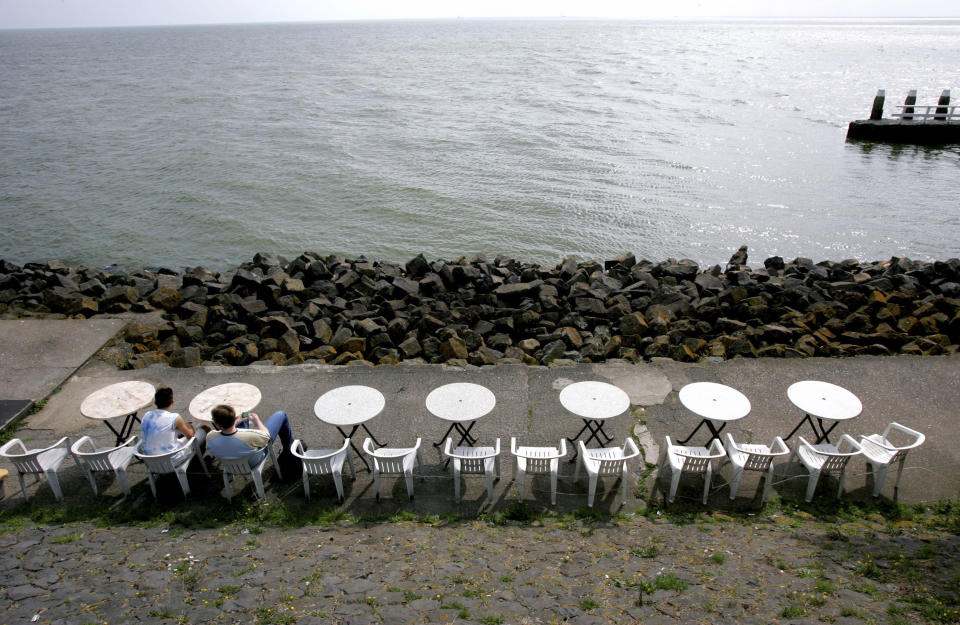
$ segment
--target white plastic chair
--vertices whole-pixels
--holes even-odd
[[[827,443],[811,444],[800,435],[798,445],[794,453],[810,474],[805,498],[808,503],[812,500],[820,475],[824,473],[833,473],[839,475],[838,498],[842,495],[847,466],[851,457],[862,454],[862,447],[849,435],[844,434],[837,445]]]
[[[733,466],[733,477],[730,487],[730,500],[735,499],[744,471],[766,472],[764,488],[761,501],[761,506],[766,501],[772,486],[776,458],[789,455],[790,451],[781,437],[775,437],[770,446],[758,444],[737,443],[731,433],[726,433],[726,452],[729,460]]]
[[[21,490],[25,500],[29,499],[24,479],[25,474],[36,474],[39,481],[40,476],[45,476],[57,501],[62,501],[63,497],[58,478],[57,472],[60,465],[70,453],[70,437],[63,437],[55,443],[46,448],[36,449],[28,449],[18,437],[9,441],[0,448],[0,456],[5,457],[13,463],[16,469]]]
[[[888,470],[891,465],[898,463],[897,477],[894,490],[897,491],[904,466],[904,462],[909,450],[919,446],[925,441],[925,435],[917,431],[892,421],[884,430],[882,434],[874,434],[860,437],[860,444],[868,466],[872,468],[874,475],[874,485],[873,496],[878,497]],[[889,438],[891,431],[899,432],[910,438],[903,445],[894,445]]]
[[[263,473],[268,456],[271,461],[278,478],[282,479],[282,474],[272,442],[268,442],[266,446],[267,452],[258,464],[251,468],[248,458],[263,451],[262,448],[256,449],[238,458],[224,458],[216,456],[220,464],[223,475],[225,490],[228,501],[232,501],[231,480],[234,475],[249,475],[253,480],[256,491],[260,499],[266,499],[263,482]]]
[[[518,488],[518,501],[522,497],[525,475],[549,474],[551,481],[551,505],[556,505],[559,459],[567,456],[566,439],[560,439],[560,447],[543,447],[517,446],[516,437],[511,437],[511,452],[516,458],[516,477]]]
[[[310,500],[309,475],[331,475],[335,485],[338,497],[338,501],[342,503],[344,499],[344,492],[342,480],[342,472],[344,461],[348,461],[349,465],[351,478],[355,477],[352,459],[349,452],[351,442],[349,438],[345,438],[342,446],[338,449],[316,449],[304,450],[301,440],[295,440],[292,446],[291,451],[294,456],[300,459],[303,467],[302,478],[306,499]]]
[[[721,444],[719,439],[713,439],[709,447],[702,447],[674,445],[668,435],[660,465],[664,459],[668,460],[672,473],[668,501],[673,503],[682,473],[703,474],[705,479],[702,500],[703,504],[707,503],[713,470],[713,461],[724,457],[726,453]]]
[[[420,452],[421,438],[417,438],[414,446],[410,448],[401,448],[381,447],[374,450],[372,438],[367,437],[363,444],[363,451],[372,458],[374,482],[377,502],[380,500],[380,475],[391,475],[404,476],[410,501],[414,499],[413,471],[415,461],[417,466],[421,466]]]
[[[112,447],[97,447],[95,442],[88,436],[83,436],[69,448],[78,465],[85,470],[95,495],[99,493],[94,473],[111,471],[115,474],[124,494],[129,496],[130,490],[126,474],[126,469],[134,457],[138,438],[135,434],[120,445]]]
[[[593,506],[598,478],[602,476],[620,476],[622,486],[622,503],[626,505],[628,474],[627,460],[639,456],[639,450],[632,438],[627,437],[622,448],[599,448],[587,449],[584,441],[578,441],[579,447],[578,461],[575,470],[574,481],[578,481],[581,464],[585,469],[589,478],[588,493],[588,508]]]
[[[154,475],[174,473],[179,481],[185,498],[190,493],[190,489],[187,474],[187,469],[191,459],[196,454],[205,473],[210,476],[202,456],[198,453],[199,447],[199,442],[195,437],[191,437],[181,448],[159,454],[143,454],[139,445],[135,448],[134,455],[144,463],[148,471],[149,484],[154,498],[157,499],[157,493]]]
[[[445,456],[453,460],[455,495],[458,504],[461,500],[461,489],[460,478],[461,474],[481,474],[486,476],[488,500],[491,506],[493,503],[493,482],[500,479],[500,466],[499,455],[501,450],[500,439],[496,438],[495,447],[481,447],[459,446],[452,449],[452,438],[447,437],[443,452]]]

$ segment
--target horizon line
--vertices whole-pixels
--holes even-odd
[[[939,16],[880,16],[858,15],[821,16],[809,15],[780,16],[758,15],[648,16],[644,17],[622,16],[533,15],[527,16],[467,16],[445,17],[363,17],[331,19],[274,20],[145,23],[44,26],[0,26],[0,31],[31,30],[56,30],[130,28],[263,25],[356,23],[361,22],[474,21],[523,21],[527,20],[618,21],[654,22],[661,21],[730,21],[747,20],[770,21],[841,21],[858,20],[881,21],[939,21],[960,20],[960,14]]]

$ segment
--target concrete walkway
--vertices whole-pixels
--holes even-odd
[[[415,483],[416,499],[408,501],[402,480],[387,479],[384,499],[377,504],[368,471],[346,480],[347,502],[338,506],[330,479],[314,479],[308,503],[296,474],[281,482],[268,469],[267,503],[259,506],[249,485],[227,506],[215,466],[209,478],[198,470],[190,474],[191,496],[184,498],[175,479],[161,480],[159,502],[152,498],[142,465],[130,465],[131,496],[124,498],[111,476],[100,477],[101,496],[93,497],[85,475],[68,460],[60,474],[67,500],[58,504],[44,482],[30,485],[31,503],[26,507],[13,479],[7,480],[0,535],[0,623],[301,624],[433,623],[718,624],[835,624],[953,622],[960,608],[955,592],[960,543],[952,524],[922,524],[870,514],[825,523],[792,506],[760,514],[758,478],[745,477],[736,503],[728,499],[729,466],[720,472],[707,507],[699,504],[702,481],[685,479],[677,499],[702,512],[694,522],[671,522],[666,516],[638,514],[663,485],[655,472],[633,464],[627,506],[620,506],[619,485],[607,480],[598,491],[597,509],[618,514],[609,522],[586,522],[569,513],[585,507],[586,483],[573,481],[573,464],[562,464],[557,506],[549,506],[549,481],[539,476],[523,495],[531,512],[558,512],[530,523],[498,523],[477,513],[507,511],[516,497],[508,437],[535,444],[555,443],[582,425],[559,405],[558,391],[573,381],[599,379],[618,385],[628,393],[634,408],[606,425],[619,441],[634,431],[652,460],[664,435],[685,436],[699,420],[679,404],[676,391],[691,381],[717,381],[742,390],[754,404],[751,414],[728,428],[738,437],[762,440],[787,433],[802,416],[784,395],[790,382],[812,377],[848,387],[863,400],[864,414],[842,429],[850,433],[875,432],[894,418],[927,433],[927,443],[910,455],[899,493],[904,502],[956,499],[960,477],[954,418],[960,399],[960,359],[954,357],[781,360],[746,360],[688,365],[665,361],[638,366],[617,364],[546,368],[507,366],[480,369],[406,365],[379,368],[323,366],[118,370],[93,356],[110,330],[73,322],[48,322],[32,346],[17,326],[0,323],[0,331],[23,335],[11,367],[21,367],[20,358],[48,365],[32,375],[9,375],[6,391],[42,399],[32,388],[60,389],[15,434],[33,446],[88,434],[105,444],[113,438],[105,426],[81,417],[78,406],[89,393],[117,381],[138,379],[174,387],[176,409],[184,412],[192,396],[207,387],[232,380],[257,384],[264,396],[258,412],[289,411],[296,434],[314,447],[336,444],[339,434],[313,416],[312,407],[319,394],[343,384],[368,384],[384,392],[387,407],[369,426],[382,441],[403,445],[423,436],[425,466]],[[482,443],[501,436],[503,476],[488,507],[482,477],[466,478],[463,504],[454,504],[452,478],[432,444],[447,424],[425,412],[424,399],[432,388],[455,380],[482,383],[495,392],[498,404],[473,430]],[[286,530],[261,521],[274,510],[347,512],[351,518]],[[796,463],[778,469],[775,489],[784,496],[801,497],[806,481]],[[108,509],[143,511],[149,523],[100,524],[81,520]],[[862,461],[854,463],[844,500],[870,499]],[[398,512],[414,513],[383,522],[349,520]],[[835,480],[818,489],[817,499],[834,500]],[[459,513],[463,520],[434,522],[430,514]],[[65,511],[68,522],[30,522]],[[892,479],[883,496],[893,496]]]
[[[0,344],[17,344],[17,357],[31,361],[30,373],[7,354],[4,358],[7,393],[36,397],[40,388],[55,388],[76,364],[84,363],[17,433],[29,444],[39,446],[65,436],[91,435],[105,445],[112,438],[104,425],[82,418],[78,406],[89,393],[117,381],[140,379],[175,389],[175,410],[185,413],[189,400],[204,388],[230,381],[250,382],[260,388],[264,397],[256,412],[264,416],[281,409],[288,412],[296,435],[313,448],[337,445],[339,433],[313,416],[313,403],[326,390],[351,383],[377,387],[386,397],[386,409],[368,425],[381,442],[403,446],[423,437],[424,465],[415,503],[407,503],[402,480],[386,480],[389,491],[380,505],[375,502],[369,473],[361,470],[354,481],[347,480],[347,510],[360,513],[389,511],[391,506],[421,512],[457,511],[468,515],[486,509],[483,479],[466,478],[463,505],[454,504],[451,473],[443,471],[441,453],[433,445],[449,425],[426,412],[423,401],[430,390],[445,383],[467,381],[485,385],[497,395],[496,409],[478,422],[473,432],[483,444],[501,438],[503,478],[496,484],[494,510],[515,496],[510,436],[528,444],[554,444],[579,430],[583,422],[561,407],[557,394],[569,382],[600,379],[621,386],[631,398],[632,411],[609,421],[605,428],[620,442],[633,431],[646,446],[647,460],[654,463],[664,436],[685,437],[700,420],[678,402],[677,391],[691,381],[716,381],[737,388],[752,401],[751,414],[726,428],[739,439],[767,442],[775,435],[786,436],[803,415],[784,394],[790,382],[816,378],[844,386],[861,398],[865,410],[858,418],[837,428],[836,433],[862,434],[880,432],[888,422],[896,420],[926,433],[927,442],[909,455],[898,495],[903,502],[931,502],[960,496],[960,452],[956,447],[956,406],[960,405],[960,357],[865,357],[845,359],[763,359],[691,364],[662,361],[637,366],[619,363],[548,368],[513,365],[467,369],[428,365],[330,367],[325,365],[174,368],[159,365],[138,371],[118,371],[110,364],[90,357],[120,323],[51,321],[39,325],[0,323]],[[562,464],[557,510],[574,510],[586,504],[586,481],[573,481],[574,464]],[[802,494],[807,480],[802,468],[795,462],[778,469],[774,489],[793,498]],[[845,498],[867,498],[870,484],[863,461],[855,460],[848,475]],[[629,489],[626,510],[634,510],[657,489],[656,472],[649,472],[645,483]],[[619,485],[608,479],[599,488],[597,506],[602,510],[620,510]],[[85,476],[69,462],[64,467],[66,490],[86,498]],[[537,477],[524,497],[536,505],[549,505],[548,479]],[[729,476],[729,466],[716,481],[710,505],[721,509],[730,505],[725,483]],[[746,475],[737,504],[759,498],[759,478]],[[149,496],[141,466],[130,467],[136,496]],[[702,481],[683,480],[680,500],[696,501]],[[270,493],[271,497],[302,498],[297,482]],[[313,492],[334,502],[332,484],[320,480]],[[835,496],[835,481],[820,487],[818,496]],[[887,498],[894,495],[892,478],[882,491]],[[644,470],[638,462],[631,467],[635,478]]]

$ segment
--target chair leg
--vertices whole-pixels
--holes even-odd
[[[889,465],[873,465],[874,486],[873,493],[873,497],[878,497],[884,483]]]
[[[738,491],[739,485],[743,475],[744,469],[734,464],[733,475],[732,480],[730,486],[730,499],[734,500]]]
[[[558,468],[556,465],[555,465],[551,467],[551,472],[550,476],[551,482],[551,505],[556,505],[557,497]],[[557,461],[553,459],[552,463],[556,463]]]
[[[279,464],[273,446],[272,442],[268,444],[269,456],[270,456],[274,469],[277,475],[278,479],[283,479]]]
[[[309,473],[305,470],[302,475],[302,480],[305,494],[305,498],[309,501],[310,500],[309,479]]]
[[[29,498],[25,484],[24,474],[18,472],[18,478],[22,493],[25,501],[29,501]]]
[[[846,474],[846,466],[840,474],[838,482],[839,482],[837,496],[839,498],[842,496]],[[884,474],[885,476],[885,471]]]
[[[895,490],[895,496],[899,487],[899,483],[904,469],[905,459],[905,455],[900,458],[894,490]]]
[[[63,494],[59,484],[58,476],[55,470],[49,470],[45,472],[51,488],[57,501],[63,501]]]
[[[761,506],[763,506],[765,502],[768,498],[771,489],[774,476],[774,465],[771,461],[771,463],[765,477],[765,481],[764,488],[761,500]]]
[[[598,475],[592,473],[588,473],[588,507],[593,507],[598,479]]]
[[[671,469],[671,481],[668,499],[670,503],[674,502],[675,497],[681,477],[683,471]]]
[[[811,470],[809,476],[807,490],[805,499],[807,503],[811,502],[815,491],[820,474],[819,470],[815,471]]]
[[[98,489],[93,471],[90,470],[89,467],[85,466],[85,470],[95,496],[99,495]]]
[[[154,477],[152,473],[148,469],[148,478],[151,491],[155,499],[158,499],[156,487]]]
[[[488,499],[489,505],[493,506],[493,488],[494,476],[491,471],[485,471],[486,476],[487,488]]]
[[[705,506],[709,495],[710,486],[712,479],[712,464],[707,464],[707,468],[705,474],[705,479],[702,502]]]
[[[115,473],[119,482],[121,486],[122,491],[126,497],[130,495],[130,489],[125,468],[119,468],[115,469]]]
[[[190,493],[190,488],[186,471],[186,467],[184,466],[184,471],[176,470],[175,473],[180,483],[185,499]]]
[[[342,480],[342,474],[339,472],[333,472],[332,475],[338,496],[338,502],[342,503],[344,500],[344,490]]]
[[[413,474],[412,470],[404,473],[404,475],[409,498],[412,501],[414,498],[414,487]]]
[[[378,469],[374,460],[373,476],[375,489],[376,501],[379,502],[380,500],[380,478]]]
[[[454,459],[453,464],[454,489],[455,491],[455,500],[458,505],[461,501],[460,467],[460,463],[458,459]]]
[[[263,483],[262,472],[254,470],[251,474],[254,482],[256,491],[258,495],[261,500],[265,500],[265,495]]]
[[[627,487],[629,472],[626,462],[624,460],[621,479],[622,501],[622,505],[625,506],[627,502]]]
[[[232,494],[230,482],[230,476],[225,471],[223,474],[223,478],[226,496],[227,496],[228,502],[232,502]]]

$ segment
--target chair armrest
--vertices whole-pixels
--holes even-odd
[[[0,449],[0,454],[7,455],[25,455],[29,452],[23,443],[19,438],[14,438],[3,445]],[[13,447],[19,447],[20,453],[13,452]]]
[[[625,439],[624,447],[623,448],[624,460],[639,456],[640,452],[635,442],[631,436]]]
[[[712,450],[714,452],[709,456],[712,458],[717,458],[726,456],[726,452],[723,447],[719,439],[714,438],[712,442],[708,451]]]
[[[770,448],[771,454],[776,456],[789,454],[790,450],[781,436],[776,436],[771,443]]]
[[[837,446],[837,450],[838,454],[849,455],[854,455],[862,453],[862,446],[848,434],[844,434]],[[853,451],[842,451],[842,447],[845,442],[851,447]]]
[[[921,445],[925,440],[925,435],[922,433],[913,429],[902,425],[896,422],[891,422],[885,429],[883,433],[883,440],[886,444],[888,440],[888,434],[892,428],[915,438],[916,441],[907,446],[901,447],[899,449],[911,448]]]
[[[75,455],[79,454],[95,452],[96,448],[90,436],[85,435],[71,445],[70,452]],[[85,445],[87,445],[91,448],[91,452],[84,452],[80,449]]]
[[[561,438],[560,443],[560,449],[559,458],[563,458],[567,455],[567,451],[566,440],[565,438]]]
[[[46,448],[37,451],[43,452],[51,450],[56,448],[65,446],[69,449],[71,445],[70,438],[68,437],[62,437],[61,439]]]

